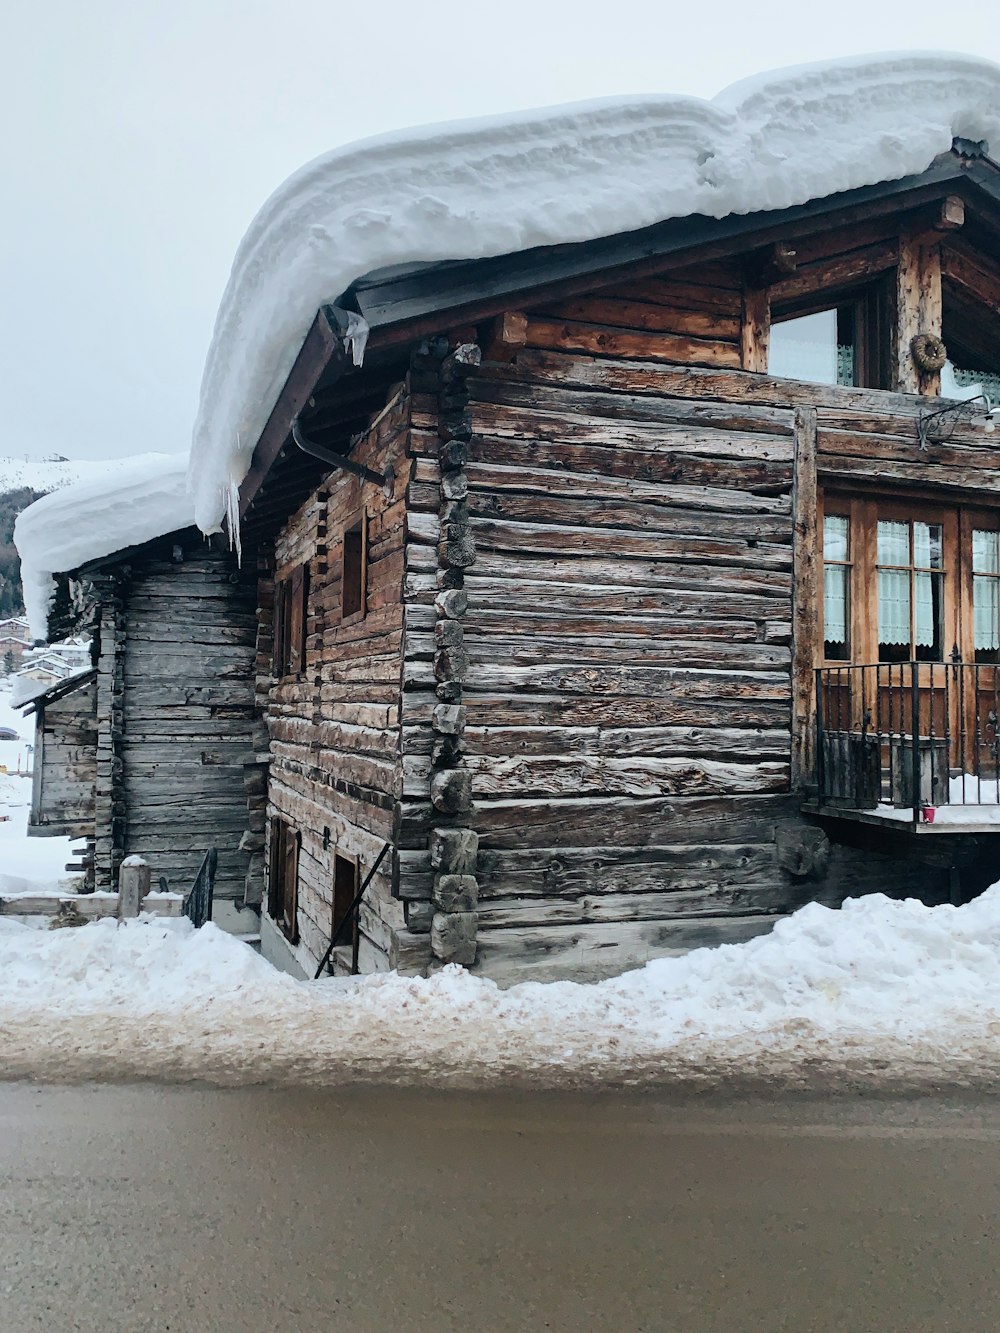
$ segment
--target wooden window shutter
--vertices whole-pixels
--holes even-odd
[[[301,833],[286,826],[285,837],[283,923],[287,937],[293,944],[298,942],[297,915],[297,901],[299,857],[301,842]]]
[[[272,817],[270,821],[269,841],[268,914],[274,922],[280,922],[283,915],[282,877],[284,866],[284,824],[280,819]]]
[[[287,593],[286,580],[275,580],[274,587],[273,628],[272,674],[279,678],[286,674],[286,652],[285,621]]]
[[[307,662],[308,622],[309,604],[309,566],[307,562],[301,567],[298,593],[300,604],[300,632],[295,641],[295,649],[298,658],[297,669],[299,673],[305,673]]]
[[[342,614],[344,619],[357,616],[362,618],[367,612],[367,571],[368,515],[365,511],[344,533],[343,559]]]
[[[288,578],[288,614],[286,656],[286,672],[302,672],[304,665],[305,609],[303,592],[305,579],[304,567],[300,566]]]

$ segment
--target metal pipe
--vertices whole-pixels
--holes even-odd
[[[291,421],[291,436],[297,447],[306,454],[328,464],[381,486],[385,486],[387,479],[385,475],[333,452],[307,439],[301,432],[298,415]]]

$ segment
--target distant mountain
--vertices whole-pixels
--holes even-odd
[[[0,456],[0,617],[23,614],[23,608],[19,561],[12,539],[14,521],[19,513],[40,496],[78,481],[99,481],[104,475],[110,479],[119,472],[123,460],[71,460],[55,457],[42,460]],[[149,454],[142,456],[149,459],[165,457],[161,455]]]

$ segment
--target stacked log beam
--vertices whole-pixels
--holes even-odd
[[[95,816],[94,882],[98,889],[116,889],[119,866],[124,858],[127,827],[127,808],[124,790],[124,697],[125,693],[124,654],[126,635],[125,601],[131,574],[130,566],[120,565],[112,572],[94,579],[95,592],[100,599],[99,640],[97,688],[97,760],[95,786]]]
[[[463,343],[446,357],[441,365],[438,432],[441,440],[440,531],[438,554],[434,666],[437,700],[430,719],[433,733],[429,790],[432,810],[429,838],[430,861],[433,871],[431,945],[438,962],[472,965],[476,959],[478,884],[475,874],[479,836],[470,825],[472,779],[464,764],[466,714],[462,693],[470,665],[464,644],[463,623],[468,605],[464,572],[475,563],[476,549],[469,518],[467,469],[472,432],[467,376],[481,363],[481,350],[473,343]]]

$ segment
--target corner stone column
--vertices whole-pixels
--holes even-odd
[[[468,603],[463,572],[476,561],[475,545],[469,523],[466,473],[472,429],[466,378],[481,362],[481,351],[475,344],[465,343],[443,358],[438,420],[441,476],[440,534],[438,556],[434,667],[438,702],[432,713],[433,742],[430,797],[435,819],[428,838],[433,871],[431,946],[438,964],[455,963],[470,967],[475,961],[478,923],[478,882],[475,875],[479,835],[467,824],[472,806],[472,777],[463,767],[466,710],[463,704],[463,686],[468,674],[463,625]]]

